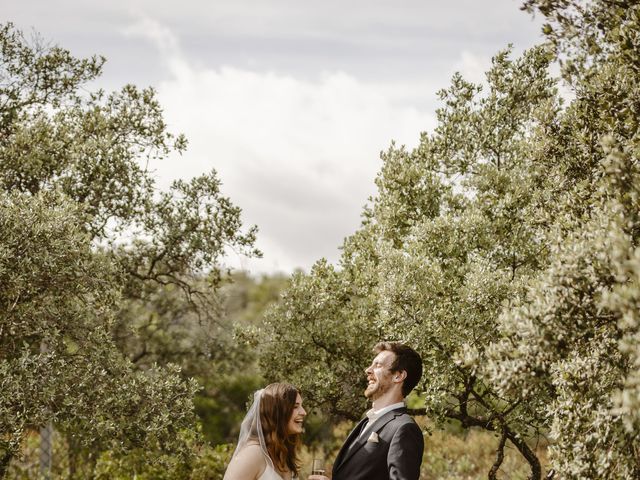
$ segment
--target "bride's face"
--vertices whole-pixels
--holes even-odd
[[[302,406],[302,400],[300,394],[298,394],[296,400],[292,414],[288,423],[287,427],[289,434],[301,434],[303,431],[303,423],[306,412]]]

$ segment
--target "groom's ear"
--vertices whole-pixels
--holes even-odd
[[[400,370],[402,371],[395,372],[393,378],[394,382],[402,382],[406,379],[407,375],[407,372],[404,370]]]

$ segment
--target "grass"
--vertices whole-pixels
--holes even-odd
[[[490,432],[475,430],[462,432],[454,426],[443,430],[431,428],[432,424],[421,422],[423,428],[428,427],[433,432],[425,434],[425,447],[420,480],[475,480],[486,479],[489,471],[495,459],[495,451],[498,444],[498,438]],[[39,437],[36,433],[27,438],[22,458],[14,461],[7,480],[34,480],[38,478]],[[514,447],[508,445],[505,451],[505,458],[498,474],[499,480],[525,480],[530,472],[528,465]],[[63,467],[65,456],[63,443],[56,439],[54,455],[54,470],[51,480],[68,478]],[[202,466],[204,470],[182,478],[192,480],[196,478],[214,480],[222,477],[223,463],[219,466],[204,462]],[[349,433],[349,425],[345,423],[337,427],[334,433],[337,442],[331,453],[325,457],[327,472],[331,472],[331,467],[341,442]],[[304,448],[300,456],[302,468],[300,478],[304,480],[309,475],[313,458],[323,457],[323,453]],[[540,446],[536,451],[545,471],[548,465],[545,446]],[[126,475],[117,478],[133,478]],[[143,476],[139,478],[153,478]]]
[[[495,454],[499,439],[489,432],[474,430],[470,431],[465,434],[453,433],[441,430],[437,430],[430,435],[425,436],[425,451],[422,464],[421,479],[438,480],[473,480],[486,479],[489,472],[495,460]],[[526,480],[530,472],[528,464],[520,454],[513,446],[508,445],[505,449],[505,457],[498,474],[498,479],[509,480]],[[545,447],[539,447],[536,451],[543,467],[547,465],[546,451]]]

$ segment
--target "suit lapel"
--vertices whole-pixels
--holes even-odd
[[[397,416],[406,412],[406,407],[392,410],[375,420],[371,427],[367,431],[364,435],[360,435],[365,422],[368,419],[363,419],[347,438],[336,459],[334,471],[335,472],[357,451],[365,445],[371,432],[379,432],[388,423]]]
[[[364,425],[368,421],[367,417],[364,417],[359,423],[351,432],[348,436],[346,440],[341,448],[335,461],[333,470],[336,471],[338,467],[342,464],[353,442],[357,441],[359,435]]]

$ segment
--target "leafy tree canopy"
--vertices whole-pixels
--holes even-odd
[[[189,181],[175,181],[168,192],[157,191],[149,166],[173,152],[183,153],[187,140],[167,132],[155,91],[128,85],[116,92],[92,91],[86,85],[100,75],[104,58],[77,59],[60,47],[47,45],[37,35],[29,39],[10,23],[0,26],[0,308],[0,367],[3,379],[0,403],[2,429],[0,433],[1,474],[12,456],[19,453],[23,431],[53,421],[76,452],[89,452],[93,457],[104,448],[116,452],[136,447],[186,454],[177,431],[194,425],[192,398],[197,386],[184,375],[193,375],[225,356],[224,348],[231,337],[220,324],[220,302],[216,291],[223,273],[222,260],[227,247],[247,255],[260,255],[254,247],[256,228],[243,229],[239,210],[222,192],[215,170]]]
[[[543,28],[549,41],[513,60],[509,49],[497,54],[482,86],[470,83],[456,73],[450,87],[438,93],[442,102],[435,131],[422,134],[419,146],[410,151],[394,144],[382,155],[383,166],[376,180],[378,192],[365,209],[361,228],[345,241],[339,266],[320,260],[308,275],[295,275],[282,303],[270,313],[263,363],[267,376],[288,378],[301,387],[309,399],[342,418],[358,419],[363,409],[364,369],[369,358],[368,348],[381,338],[407,341],[422,354],[425,373],[419,388],[425,403],[424,412],[440,423],[453,418],[466,428],[477,427],[496,432],[501,440],[488,478],[497,478],[506,444],[511,443],[530,464],[532,479],[542,479],[543,469],[529,442],[547,434],[552,442],[550,463],[562,478],[630,479],[640,476],[638,429],[639,410],[638,257],[640,181],[638,155],[640,6],[635,2],[596,0],[587,2],[530,0],[522,8],[542,13],[550,22]],[[561,60],[562,79],[553,79],[548,70],[554,60]],[[573,93],[568,102],[558,95],[557,84],[562,80]]]

